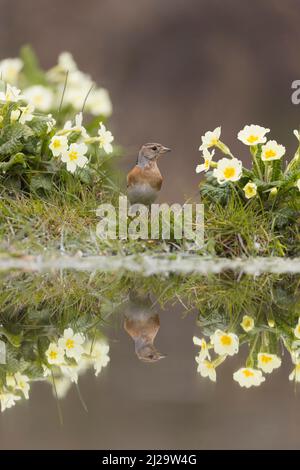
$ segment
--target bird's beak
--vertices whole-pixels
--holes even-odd
[[[166,147],[162,146],[160,150],[160,154],[164,154],[171,151],[171,149]]]

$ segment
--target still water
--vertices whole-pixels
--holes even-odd
[[[1,275],[1,344],[6,355],[0,368],[0,396],[4,410],[0,417],[0,449],[157,449],[300,448],[300,386],[295,381],[300,379],[298,351],[300,343],[297,327],[300,311],[299,276],[266,274],[254,277],[226,272],[216,276],[155,276],[143,278],[132,275],[61,272],[49,274],[13,273]]]

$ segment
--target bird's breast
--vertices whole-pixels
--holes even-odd
[[[161,187],[162,183],[162,177],[158,168],[156,164],[155,166],[142,168],[136,165],[128,175],[127,179],[128,195],[131,204],[139,203],[148,205],[154,202]]]

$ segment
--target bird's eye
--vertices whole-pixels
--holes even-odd
[[[156,146],[152,146],[151,149],[155,151],[157,150],[157,147]]]

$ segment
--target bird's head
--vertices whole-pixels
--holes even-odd
[[[143,161],[155,161],[161,156],[170,151],[172,150],[158,143],[147,143],[142,146],[139,152],[139,156],[138,161],[142,162]]]
[[[139,359],[143,362],[151,363],[156,362],[161,359],[165,358],[166,356],[162,354],[155,348],[153,344],[149,343],[140,347],[136,347],[136,353]]]

